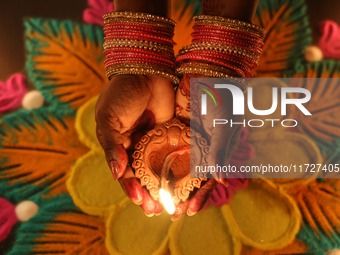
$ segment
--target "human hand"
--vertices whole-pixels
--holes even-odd
[[[236,125],[230,126],[231,119],[235,122],[241,122],[240,116],[233,116],[232,111],[232,96],[229,90],[224,89],[217,91],[223,103],[223,107],[220,103],[214,104],[213,100],[208,97],[207,102],[207,106],[209,110],[207,115],[201,115],[201,94],[206,92],[197,88],[202,86],[198,81],[191,85],[192,90],[190,95],[190,78],[210,78],[198,75],[190,74],[184,74],[176,93],[176,116],[183,122],[188,125],[192,124],[194,129],[202,134],[208,141],[209,145],[208,166],[215,166],[217,164],[221,166],[228,166],[230,157],[237,147],[239,142],[242,125]],[[209,198],[217,183],[221,183],[227,186],[228,182],[227,176],[222,173],[212,173],[214,178],[210,179],[206,182],[192,195],[188,201],[179,204],[173,217],[175,219],[179,217],[187,211],[187,215],[193,215],[201,209]],[[229,121],[227,125],[219,125],[213,127],[213,119],[225,119]],[[221,80],[215,80],[217,84]],[[214,84],[207,84],[213,87]]]
[[[157,214],[162,211],[162,207],[159,202],[155,202],[149,194],[145,187],[142,188],[139,182],[136,178],[130,165],[131,159],[131,155],[134,149],[134,146],[147,131],[170,120],[174,114],[174,109],[175,97],[172,83],[168,80],[162,77],[139,75],[119,75],[113,77],[109,83],[104,89],[98,99],[96,106],[95,115],[97,126],[96,131],[98,140],[103,148],[107,162],[112,172],[114,179],[119,181],[127,196],[136,204],[140,205],[144,211],[148,216],[152,216],[155,212]]]

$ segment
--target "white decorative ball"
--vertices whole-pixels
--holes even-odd
[[[29,219],[33,217],[38,213],[39,209],[38,205],[31,201],[22,201],[24,202],[20,202],[15,208],[15,211],[16,215],[19,220],[19,221],[24,222],[28,221]]]
[[[41,107],[44,103],[44,98],[41,93],[37,90],[33,90],[26,93],[22,101],[22,106],[23,108],[28,110],[35,109]]]
[[[320,48],[316,46],[309,46],[305,51],[305,59],[309,62],[314,62],[321,61],[323,58],[323,54]]]

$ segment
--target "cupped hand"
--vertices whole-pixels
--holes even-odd
[[[201,115],[201,95],[205,92],[197,87],[203,88],[209,91],[209,86],[213,88],[215,83],[226,83],[219,79],[210,79],[206,85],[203,85],[200,78],[210,78],[192,74],[184,74],[176,93],[176,115],[183,122],[189,125],[204,136],[208,141],[209,146],[208,165],[211,166],[228,166],[230,157],[237,147],[239,142],[242,124],[230,125],[231,120],[234,122],[242,122],[243,116],[233,116],[232,110],[232,96],[229,90],[220,88],[217,92],[221,99],[222,105],[216,98],[217,104],[207,94],[207,115]],[[173,220],[177,218],[187,211],[187,215],[193,215],[203,208],[204,204],[209,198],[217,183],[221,183],[227,186],[228,184],[227,173],[211,173],[213,177],[206,182],[192,195],[188,201],[179,204],[173,216]],[[213,126],[213,119],[222,119],[229,120],[227,124]],[[191,94],[190,91],[190,78],[194,78],[191,87]]]
[[[175,95],[172,83],[168,80],[162,77],[139,75],[118,75],[113,77],[109,83],[104,89],[100,95],[96,105],[95,115],[97,126],[96,131],[98,139],[105,153],[106,159],[115,180],[119,180],[122,187],[129,198],[135,203],[141,206],[145,213],[149,216],[160,213],[163,207],[158,203],[154,201],[145,188],[142,188],[139,182],[136,178],[130,165],[133,147],[147,131],[170,120],[174,114]]]

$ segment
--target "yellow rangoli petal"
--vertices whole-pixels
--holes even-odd
[[[103,153],[91,152],[78,160],[72,169],[72,173],[67,182],[67,186],[75,204],[85,212],[94,215],[102,215],[110,213],[117,205],[123,202],[123,200],[127,198],[118,181],[114,181],[111,173],[108,167]]]
[[[224,219],[221,209],[218,207],[210,206],[205,210],[191,217],[186,216],[170,228],[170,250],[172,255],[205,255],[209,254],[220,255],[235,255],[240,254],[241,246],[240,239],[232,235]]]
[[[107,222],[106,245],[110,253],[110,254],[139,255],[164,255],[168,250],[168,230],[171,224],[170,217],[165,211],[160,216],[146,217],[142,209],[131,202],[129,205],[120,207],[120,209],[115,211],[115,213],[111,214]]]
[[[251,134],[248,140],[254,147],[256,152],[255,158],[246,165],[253,166],[286,166],[289,172],[275,172],[270,175],[266,174],[266,177],[271,177],[273,182],[286,186],[284,187],[295,185],[299,183],[308,183],[319,174],[317,170],[317,164],[321,164],[323,160],[318,146],[309,138],[305,135],[293,132],[281,131],[263,132],[258,132]],[[316,168],[311,173],[310,168],[306,174],[306,164],[314,164]],[[252,175],[260,178],[263,177],[262,173],[252,173]]]
[[[96,136],[95,110],[95,107],[98,96],[96,96],[90,100],[85,103],[77,112],[76,121],[75,125],[79,136],[79,138],[85,145],[89,147],[93,150],[97,150],[100,151],[102,150]]]
[[[240,237],[242,242],[247,245],[266,250],[282,248],[292,242],[300,227],[301,217],[299,210],[294,200],[290,197],[281,189],[269,181],[258,179],[251,179],[247,188],[234,193],[233,200],[229,206],[223,206],[222,210],[229,225],[230,229],[234,229],[236,235]]]
[[[103,215],[108,214],[119,204],[124,203],[127,198],[119,183],[113,179],[111,172],[108,166],[103,152],[96,137],[94,115],[95,105],[97,100],[97,96],[86,103],[78,110],[76,118],[76,128],[81,141],[91,148],[91,151],[81,158],[78,159],[72,170],[71,175],[67,182],[67,187],[73,199],[75,204],[85,212],[94,215]]]

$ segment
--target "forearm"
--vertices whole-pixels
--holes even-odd
[[[202,14],[209,15],[222,16],[241,20],[251,22],[255,14],[256,10],[259,0],[203,0],[202,7]]]
[[[114,0],[114,7],[115,11],[125,11],[142,12],[149,13],[157,15],[166,17],[170,17],[171,11],[171,0]]]

